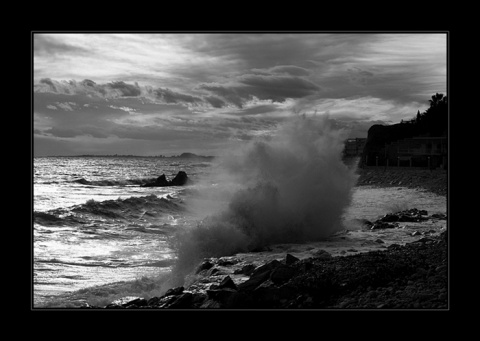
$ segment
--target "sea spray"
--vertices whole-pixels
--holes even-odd
[[[202,258],[224,256],[257,249],[273,243],[304,242],[322,239],[341,229],[341,216],[351,201],[352,191],[357,179],[354,168],[346,167],[341,158],[346,132],[333,128],[328,116],[318,116],[308,117],[304,115],[294,117],[278,127],[274,135],[267,140],[256,140],[236,150],[227,152],[218,160],[213,172],[199,186],[198,195],[187,200],[187,206],[200,218],[196,225],[180,231],[172,240],[172,245],[177,254],[177,262],[173,272],[186,275]]]

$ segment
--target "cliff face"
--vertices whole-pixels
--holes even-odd
[[[408,138],[415,136],[416,130],[414,126],[410,124],[406,123],[400,123],[392,125],[374,125],[369,128],[367,140],[364,149],[362,156],[362,159],[364,162],[367,156],[369,160],[374,160],[377,155],[384,149],[386,143],[390,143],[401,139]]]

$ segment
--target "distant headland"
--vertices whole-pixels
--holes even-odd
[[[193,153],[187,152],[177,155],[169,156],[161,155],[147,156],[143,155],[125,154],[91,154],[69,155],[52,155],[48,157],[106,157],[110,157],[115,158],[113,157],[132,158],[155,158],[178,159],[192,159],[211,160],[215,158],[215,156],[208,156],[198,155]]]

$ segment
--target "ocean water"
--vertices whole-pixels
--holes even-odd
[[[33,285],[34,307],[55,295],[105,283],[128,280],[156,275],[171,268],[173,255],[167,244],[167,239],[178,226],[191,223],[182,201],[185,191],[195,188],[195,184],[184,187],[140,187],[140,184],[153,180],[164,173],[169,181],[182,169],[193,183],[212,163],[201,160],[167,158],[106,157],[44,157],[34,158],[33,167]]]
[[[199,180],[215,171],[216,163],[195,159],[124,157],[44,157],[34,158],[33,169],[33,297],[34,307],[41,305],[57,295],[99,285],[137,279],[169,272],[175,260],[174,252],[169,246],[168,239],[181,227],[195,226],[198,216],[190,211],[188,205],[191,193],[205,190],[205,183]],[[322,242],[320,247],[334,253],[356,245],[360,251],[366,240],[377,238],[362,229],[362,219],[375,220],[386,213],[406,208],[415,208],[427,210],[429,214],[446,212],[446,198],[425,191],[405,188],[378,188],[365,186],[353,188],[351,204],[343,211],[342,221],[343,227],[349,234],[349,244],[342,249],[338,241],[345,243],[345,238]],[[185,171],[192,183],[182,187],[140,187],[140,185],[164,174],[171,180],[180,171]],[[412,241],[411,232],[408,228],[379,232],[386,244]],[[441,223],[430,226],[437,231],[446,224]],[[261,257],[260,253],[249,257]]]

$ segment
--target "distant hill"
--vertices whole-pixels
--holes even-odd
[[[193,153],[187,152],[185,152],[177,156],[172,156],[178,158],[196,159],[212,159],[215,157],[213,156],[206,156],[198,155]]]

